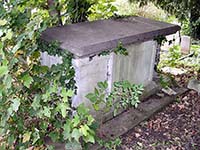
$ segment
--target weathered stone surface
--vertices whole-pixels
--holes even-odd
[[[190,80],[188,84],[188,88],[196,91],[199,93],[200,93],[200,81],[196,79],[191,79],[193,80]]]
[[[42,39],[49,42],[55,40],[59,41],[61,44],[61,48],[69,50],[72,53],[77,57],[83,57],[99,53],[104,50],[109,49],[115,48],[120,41],[125,45],[135,43],[151,40],[160,35],[168,35],[174,33],[180,29],[179,25],[175,25],[157,21],[152,20],[140,17],[128,17],[126,18],[103,20],[99,20],[97,21],[80,23],[52,28],[46,30],[42,35]]]
[[[73,65],[75,69],[75,77],[77,88],[77,94],[73,100],[73,105],[76,106],[83,102],[88,106],[90,105],[88,100],[84,96],[89,93],[94,91],[94,87],[96,86],[98,82],[103,81],[107,81],[109,86],[108,91],[109,93],[112,89],[113,82],[127,80],[133,83],[138,84],[142,84],[146,87],[151,82],[153,77],[154,65],[156,46],[156,41],[148,41],[146,42],[133,44],[125,46],[129,52],[129,56],[117,55],[113,53],[109,55],[100,57],[98,56],[93,57],[91,61],[88,57],[83,58],[79,58],[73,59]]]
[[[163,92],[168,95],[176,95],[176,92],[172,89],[169,87],[165,88],[162,88],[162,92]]]
[[[189,36],[182,36],[181,39],[181,53],[184,54],[189,54],[190,53],[191,39]]]
[[[185,73],[188,71],[184,69],[182,69],[171,67],[163,67],[161,70],[165,73],[169,73],[176,76],[176,75],[180,75]]]

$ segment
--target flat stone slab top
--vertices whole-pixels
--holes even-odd
[[[50,28],[43,32],[41,38],[48,42],[57,40],[56,41],[60,42],[60,47],[69,51],[76,57],[85,57],[94,55],[106,50],[115,48],[120,41],[124,45],[151,40],[158,36],[162,35],[164,36],[175,33],[176,31],[180,30],[180,26],[171,24],[144,18],[142,17],[124,17],[126,18],[111,19],[105,20],[101,20],[90,22],[86,22],[68,25]]]

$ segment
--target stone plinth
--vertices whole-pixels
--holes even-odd
[[[108,92],[112,89],[113,82],[117,81],[128,80],[133,83],[142,84],[146,86],[152,82],[157,43],[153,39],[158,36],[163,35],[163,36],[168,35],[180,30],[179,26],[143,18],[141,17],[127,17],[129,18],[112,19],[81,23],[47,29],[42,35],[42,39],[48,42],[56,40],[60,42],[60,47],[71,52],[74,56],[73,63],[75,70],[75,77],[77,88],[78,86],[77,93],[73,100],[73,105],[76,106],[83,102],[89,106],[90,104],[85,97],[85,95],[93,91],[98,82],[107,80],[109,85]],[[128,51],[129,55],[127,56],[112,54],[105,56],[100,56],[96,55],[103,51],[115,48],[120,41]],[[53,60],[56,59],[44,54],[42,56],[42,64],[47,65],[52,65],[51,59],[55,63],[61,62],[61,60]]]

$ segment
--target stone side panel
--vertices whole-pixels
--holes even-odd
[[[136,44],[132,44],[127,46],[126,47],[129,53],[129,55],[128,56],[118,55],[114,54],[113,65],[113,71],[112,75],[113,77],[112,81],[118,81],[127,80],[133,83],[139,84],[143,84],[144,86],[148,84],[152,81],[153,77],[154,67],[156,51],[156,45],[157,45],[155,41],[149,41],[145,42]]]

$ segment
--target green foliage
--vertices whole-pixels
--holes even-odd
[[[177,65],[178,61],[178,60],[181,56],[181,54],[180,47],[178,46],[174,46],[170,48],[168,54],[165,54],[165,56],[161,56],[161,60],[162,60],[159,65],[159,68],[166,66],[168,66],[173,67]]]
[[[168,89],[171,84],[171,82],[169,82],[173,79],[170,80],[170,76],[165,76],[161,74],[159,77],[159,81],[161,86],[163,86],[161,87],[166,89],[167,87]]]
[[[166,21],[166,20],[168,17],[166,13],[161,9],[157,8],[156,6],[151,3],[148,4],[144,6],[140,7],[140,5],[136,2],[131,3],[127,0],[116,0],[116,2],[115,4],[118,10],[117,14],[124,16],[124,15],[133,16],[141,16],[146,18],[150,18],[155,20]]]
[[[50,11],[55,12],[56,9],[56,13],[60,21],[60,25],[62,25],[68,23],[75,23],[82,22],[90,20],[90,21],[100,19],[107,19],[113,16],[114,14],[117,10],[113,3],[114,0],[55,0],[55,3],[53,8],[50,9],[52,10]]]
[[[113,4],[114,1],[115,3],[115,0],[99,0],[89,8],[89,10],[91,13],[89,16],[89,20],[107,19],[110,18],[116,13],[117,9]]]
[[[200,18],[194,22],[192,22],[188,19],[187,19],[183,21],[182,20],[182,24],[181,27],[182,25],[182,30],[181,31],[183,35],[187,35],[190,36],[194,33],[198,31],[199,33],[198,29],[199,30],[198,28],[200,27]]]
[[[143,90],[143,86],[141,85],[131,84],[131,83],[127,81],[122,81],[116,82],[114,83],[113,92],[112,90],[109,94],[107,91],[108,87],[108,85],[106,81],[102,82],[100,82],[98,83],[96,89],[95,87],[94,93],[90,93],[86,95],[86,99],[87,97],[93,104],[94,108],[98,111],[100,107],[100,104],[104,103],[106,107],[106,111],[113,107],[114,109],[114,115],[116,115],[119,109],[124,108],[126,109],[130,107],[137,107],[140,102],[139,100],[139,96],[141,95]]]
[[[187,35],[190,36],[191,34],[191,28],[189,20],[188,19],[184,21],[183,21],[181,26],[182,28],[181,27],[181,32],[183,35]]]
[[[77,148],[82,146],[80,142],[90,143],[94,143],[95,139],[94,138],[95,132],[93,127],[94,121],[93,117],[89,114],[88,110],[82,105],[81,105],[74,109],[71,105],[72,97],[75,92],[74,70],[71,64],[72,55],[65,51],[58,49],[58,43],[41,43],[39,38],[42,31],[43,31],[48,27],[57,24],[55,18],[50,16],[49,11],[42,8],[47,4],[40,1],[27,1],[6,1],[0,2],[0,65],[0,132],[1,138],[0,149],[27,149],[31,147],[42,149],[47,148],[44,142],[44,137],[48,136],[54,141],[66,142],[66,147],[72,145]],[[40,51],[46,51],[50,55],[57,55],[62,57],[62,63],[49,67],[40,65]]]
[[[88,17],[91,13],[91,11],[89,10],[95,2],[92,0],[93,1],[87,0],[65,0],[62,2],[60,2],[60,6],[63,19],[68,20],[70,21],[68,22],[74,23],[87,21],[89,19],[87,19]]]
[[[99,56],[103,56],[108,55],[113,52],[118,55],[122,55],[127,56],[128,55],[128,51],[127,50],[123,45],[121,42],[119,42],[116,48],[112,50],[110,50],[104,51],[97,55]]]
[[[177,45],[170,48],[168,53],[165,53],[161,54],[161,60],[158,67],[161,68],[166,66],[173,67],[180,67],[178,66],[187,67],[192,67],[194,71],[195,70],[199,70],[200,66],[199,67],[200,61],[200,46],[198,45],[193,44],[191,47],[190,53],[194,53],[193,54],[191,57],[187,57],[183,59],[180,59],[185,56],[181,54],[180,46],[177,46]]]
[[[115,140],[105,141],[100,139],[99,141],[98,139],[98,144],[107,150],[118,150],[116,149],[120,146],[122,142],[120,138],[116,138]]]
[[[128,0],[131,2],[137,2],[142,6],[146,5],[150,2],[154,3],[157,7],[161,8],[170,14],[175,15],[178,20],[182,22],[189,21],[190,23],[190,32],[189,30],[190,35],[194,38],[200,39],[200,22],[199,24],[200,16],[200,5],[199,0],[189,0],[191,1],[185,0],[175,0],[177,1],[171,0],[164,0],[160,1],[156,0]]]
[[[130,2],[137,2],[141,5],[139,6],[142,6],[146,5],[150,2],[154,3],[157,6],[163,9],[172,14],[177,15],[175,16],[181,20],[185,20],[187,17],[188,19],[189,11],[197,2],[197,0],[193,0],[189,1],[185,0],[179,0],[175,1],[171,0],[164,0],[160,1],[152,0],[130,0]],[[199,11],[198,9],[197,11]]]

